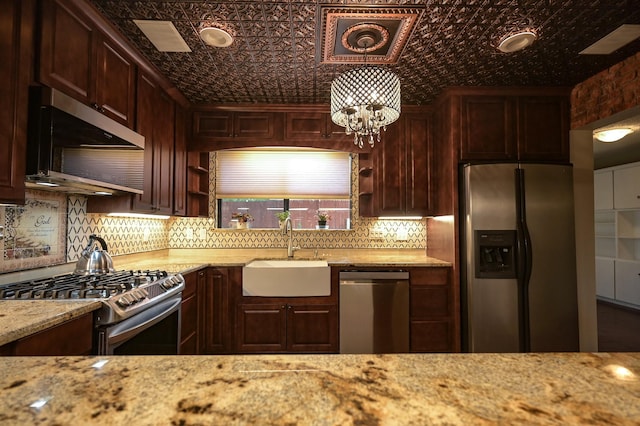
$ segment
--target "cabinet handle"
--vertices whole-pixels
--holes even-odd
[[[97,110],[99,110],[99,108],[100,108],[98,104],[94,102],[93,104],[92,102],[90,106],[94,109]]]

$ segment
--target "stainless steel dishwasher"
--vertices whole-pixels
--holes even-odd
[[[409,351],[409,273],[404,271],[342,271],[340,275],[340,353],[400,353]]]

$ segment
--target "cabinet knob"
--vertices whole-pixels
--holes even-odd
[[[94,109],[97,110],[99,110],[99,108],[100,108],[98,104],[94,102],[93,104],[92,102],[90,106]]]

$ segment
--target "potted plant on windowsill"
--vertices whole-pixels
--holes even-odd
[[[282,211],[284,212],[279,212],[275,213],[275,215],[278,219],[279,223],[279,227],[282,229],[286,220],[290,215],[290,212],[288,211]]]
[[[245,229],[249,228],[249,222],[253,221],[253,217],[248,213],[244,213],[236,212],[237,213],[232,213],[232,220],[236,220],[236,228],[239,229]]]
[[[326,212],[322,211],[318,211],[317,215],[318,223],[318,229],[328,229],[329,227],[327,223],[331,218],[329,214]]]

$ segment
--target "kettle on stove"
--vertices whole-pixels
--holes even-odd
[[[76,264],[75,275],[104,274],[116,272],[113,266],[113,261],[107,250],[107,245],[104,239],[93,234],[89,236],[89,242],[87,246],[83,251],[79,259]]]

